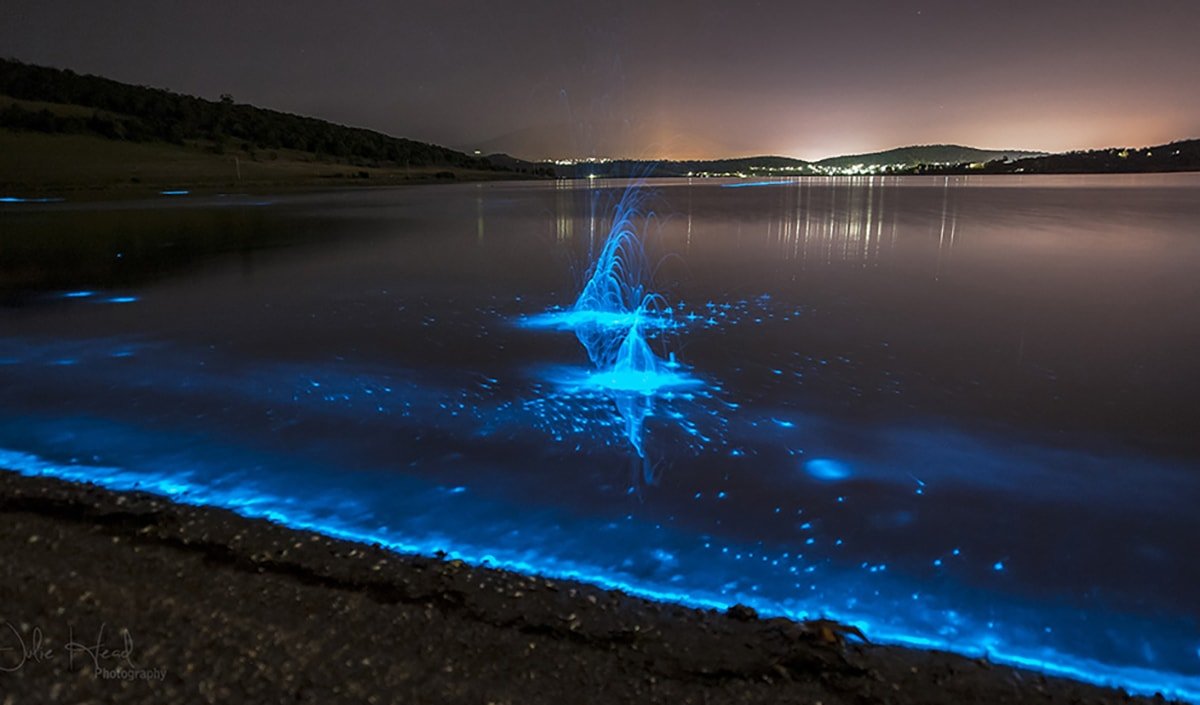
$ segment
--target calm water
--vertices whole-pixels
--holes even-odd
[[[853,620],[878,639],[942,647],[1200,701],[1200,417],[1194,411],[1200,391],[1200,175],[1127,177],[859,178],[766,183],[673,180],[648,183],[651,216],[637,219],[657,291],[672,310],[668,330],[648,333],[650,346],[695,383],[647,392],[591,385],[590,361],[572,331],[533,325],[541,313],[572,306],[625,182],[462,185],[277,197],[185,197],[133,204],[0,206],[0,466],[150,490],[338,534],[555,575],[572,575],[656,597],[715,607],[743,601],[765,612]]]

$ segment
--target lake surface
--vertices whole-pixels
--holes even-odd
[[[280,196],[167,197],[133,204],[0,204],[0,467],[148,490],[339,535],[551,575],[573,576],[661,599],[718,607],[741,602],[773,615],[828,616],[860,624],[874,639],[987,654],[996,660],[1200,701],[1200,326],[1200,174],[1105,177],[854,177],[775,182],[658,180],[645,184],[642,214],[632,220],[645,250],[646,293],[660,293],[644,342],[679,377],[678,384],[640,388],[603,383],[573,327],[554,324],[579,296],[628,182],[594,181],[454,185]]]

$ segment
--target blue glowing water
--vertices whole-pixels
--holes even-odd
[[[1200,384],[1192,311],[1200,253],[1193,240],[1200,178],[1177,183],[1076,185],[1038,178],[999,188],[929,179],[806,180],[772,188],[722,189],[718,183],[659,182],[654,239],[646,244],[645,207],[620,184],[459,186],[273,199],[271,206],[166,198],[151,224],[163,230],[162,247],[128,247],[122,232],[138,223],[136,207],[122,213],[121,233],[89,232],[74,213],[17,209],[0,232],[0,246],[69,229],[114,242],[72,280],[59,277],[0,310],[0,467],[170,496],[394,548],[585,580],[658,599],[712,607],[745,602],[768,614],[835,617],[858,624],[875,640],[988,654],[994,660],[1200,702],[1200,575],[1191,548],[1200,538],[1194,510],[1200,479],[1189,411]],[[266,251],[233,251],[203,267],[166,271],[161,257],[178,231],[266,226],[327,229],[329,240]],[[592,263],[580,281],[567,280],[565,262]],[[10,282],[40,268],[1,262]],[[219,210],[219,218],[201,227],[189,213]]]
[[[611,226],[594,261],[589,267],[586,280],[570,312],[569,323],[595,366],[603,371],[617,367],[653,372],[662,364],[645,344],[641,324],[642,318],[659,318],[658,311],[666,306],[662,297],[649,289],[651,276],[643,243],[636,226],[645,197],[642,182],[635,182],[626,187],[613,212]],[[626,359],[632,355],[638,359]]]
[[[574,332],[595,368],[589,372],[561,374],[550,378],[567,391],[607,391],[621,420],[626,439],[643,464],[642,479],[651,483],[656,479],[653,460],[648,459],[645,444],[645,419],[653,413],[657,396],[674,395],[677,390],[701,386],[701,382],[686,372],[671,352],[666,360],[653,351],[647,339],[648,332],[662,340],[664,333],[676,327],[673,309],[661,293],[655,292],[644,242],[636,221],[650,219],[642,208],[647,196],[643,181],[637,180],[626,186],[612,213],[611,224],[597,255],[589,267],[582,288],[571,309],[521,318],[524,326],[565,328]],[[684,415],[675,415],[688,428]]]

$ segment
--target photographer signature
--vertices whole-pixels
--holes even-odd
[[[15,672],[29,663],[42,663],[52,660],[57,652],[48,645],[40,627],[34,627],[27,640],[11,622],[6,622],[0,632],[0,672]],[[76,658],[88,657],[94,669],[100,670],[102,661],[117,661],[128,665],[130,669],[136,668],[132,661],[133,639],[128,630],[122,630],[122,648],[113,648],[105,645],[105,634],[106,624],[102,624],[93,643],[85,643],[75,639],[73,627],[69,627],[69,640],[62,646],[67,655],[68,668],[74,668]]]

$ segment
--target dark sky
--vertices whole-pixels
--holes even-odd
[[[374,2],[287,0],[243,0],[232,2],[4,0],[0,34],[0,55],[208,97],[230,92],[238,101],[319,117],[464,149],[505,150],[522,157],[617,156],[673,158],[774,154],[811,158],[919,143],[952,142],[984,147],[1052,150],[1150,144],[1200,135],[1200,0],[940,0],[727,2],[435,0]]]

